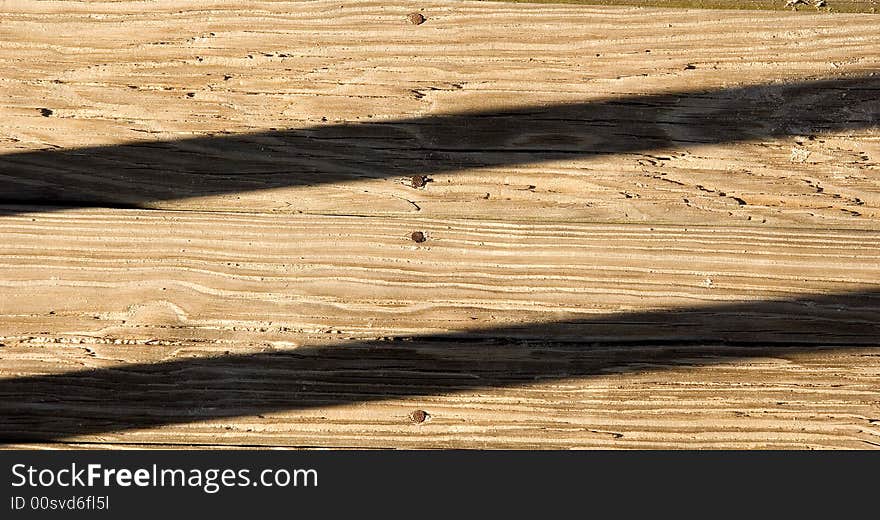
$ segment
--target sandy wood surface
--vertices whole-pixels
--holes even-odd
[[[880,5],[877,0],[717,0],[537,0],[537,2],[524,2],[520,0],[485,0],[492,1],[527,3],[568,4],[591,5],[678,8],[718,9],[723,10],[784,10],[802,13],[867,13],[876,14]]]
[[[872,15],[670,10],[465,2],[259,3],[244,11],[231,2],[104,3],[5,1],[0,41],[0,443],[15,447],[227,446],[342,447],[687,447],[869,448],[880,446],[880,38]],[[406,15],[422,11],[428,21],[410,25]]]

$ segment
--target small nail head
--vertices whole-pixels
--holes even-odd
[[[415,410],[410,414],[410,418],[413,423],[420,424],[425,422],[431,417],[426,411],[422,410]]]

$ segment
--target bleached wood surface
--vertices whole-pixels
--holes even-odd
[[[880,43],[873,16],[667,10],[486,3],[258,3],[244,11],[227,2],[96,3],[6,1],[0,31],[0,437],[7,446],[27,446],[648,447],[877,447],[880,415],[878,110]],[[405,20],[416,9],[429,19],[417,27]],[[427,175],[432,182],[413,188],[413,176]]]

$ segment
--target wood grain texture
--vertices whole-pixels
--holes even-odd
[[[181,6],[174,2],[152,4],[147,14],[139,3],[66,3],[16,2],[0,28],[0,122],[3,177],[0,196],[5,202],[245,211],[446,216],[581,221],[705,222],[718,224],[876,228],[880,196],[877,134],[880,42],[872,16],[663,10],[459,2],[429,4],[358,2],[343,5],[320,2],[255,4],[245,12],[223,2]],[[418,27],[407,24],[405,13],[422,8],[430,20]],[[409,176],[426,172],[434,181],[413,189]],[[479,118],[503,110],[519,110],[516,117]],[[133,142],[128,148],[94,148]],[[441,119],[458,113],[466,119]]]
[[[264,2],[241,7],[233,2],[59,2],[6,1],[0,26],[0,444],[6,447],[106,447],[809,448],[877,448],[880,444],[880,49],[874,16],[673,10],[469,2]],[[429,19],[416,27],[405,20],[416,9]],[[413,175],[431,179],[414,188]]]
[[[52,439],[91,443],[397,447],[867,447],[877,444],[880,403],[880,290],[880,245],[874,232],[581,224],[571,225],[455,220],[256,215],[185,212],[93,210],[9,215],[0,220],[0,298],[2,434],[5,439]],[[415,425],[408,416],[415,410],[426,410],[431,420]],[[425,231],[428,240],[414,244],[411,231]]]
[[[880,289],[880,245],[877,232],[585,224],[535,224],[458,220],[220,214],[215,212],[107,211],[6,215],[0,222],[2,248],[0,318],[6,339],[35,334],[50,321],[53,334],[120,335],[181,340],[230,337],[247,341],[273,337],[284,339],[287,331],[354,335],[437,334],[476,329],[494,329],[614,313],[629,313],[740,302],[787,301],[810,295],[869,293]],[[409,235],[418,230],[428,239],[416,244]]]
[[[876,0],[846,0],[838,1],[814,0],[784,1],[772,0],[602,0],[532,0],[528,2],[521,0],[484,0],[491,1],[523,3],[569,4],[590,5],[655,7],[742,10],[789,10],[795,12],[858,13],[868,13],[875,14],[880,6]]]

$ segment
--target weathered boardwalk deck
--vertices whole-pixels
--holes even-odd
[[[875,16],[816,13],[669,10],[470,2],[270,2],[242,9],[230,1],[203,2],[109,3],[5,1],[0,22],[0,443],[9,446],[547,447],[698,448],[870,448],[880,446],[880,34]],[[419,26],[405,20],[416,9],[428,18]]]

